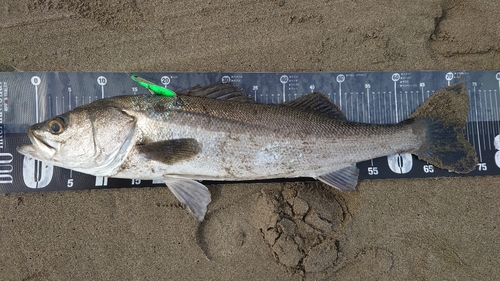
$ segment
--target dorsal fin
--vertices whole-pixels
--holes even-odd
[[[309,110],[313,110],[324,114],[336,119],[341,120],[347,120],[344,113],[341,110],[338,105],[331,102],[323,93],[315,92],[288,102],[283,103],[283,105],[295,107]]]
[[[216,84],[204,86],[195,86],[182,91],[178,92],[179,95],[183,95],[208,98],[223,100],[226,100],[239,102],[254,103],[254,102],[248,95],[244,94],[243,90],[229,83],[223,84]]]

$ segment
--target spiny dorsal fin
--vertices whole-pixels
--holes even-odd
[[[327,115],[333,118],[340,120],[347,120],[344,114],[338,106],[330,101],[324,94],[316,92],[317,93],[311,93],[307,95],[288,102],[283,103],[283,105],[295,107],[304,109],[309,110],[313,110]]]
[[[182,91],[178,92],[179,95],[185,95],[190,96],[210,98],[214,99],[234,101],[238,102],[255,103],[248,95],[244,94],[243,90],[229,83],[224,84],[216,84],[205,86],[195,86]]]

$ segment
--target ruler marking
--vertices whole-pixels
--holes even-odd
[[[484,114],[486,105],[485,104],[485,99],[487,98],[483,98],[482,91],[483,90],[478,90],[478,94],[480,99],[480,110],[478,111],[481,124],[481,129],[483,133],[482,135],[483,145],[483,146],[481,147],[486,148],[486,139],[485,135],[487,130],[487,122],[485,122]]]
[[[488,108],[489,108],[487,113],[488,137],[488,141],[490,151],[491,149],[491,137],[490,124],[490,120],[492,120],[492,118],[490,119],[491,114],[492,110],[491,106],[493,105],[492,101],[492,97],[491,90],[488,90],[489,94],[490,102]],[[491,130],[493,130],[493,126],[491,126]]]
[[[39,122],[41,122],[41,120],[39,120],[39,102],[38,91],[38,87],[39,86],[35,85],[35,95],[36,105],[35,103],[36,109],[35,116],[37,124]]]
[[[361,96],[361,111],[360,113],[362,114],[363,118],[362,118],[364,123],[369,123],[368,121],[368,117],[365,111],[365,95],[364,91],[359,92],[359,93]]]
[[[355,92],[356,102],[356,112],[351,113],[354,114],[352,115],[359,117],[357,118],[360,122],[364,121],[360,111],[359,110],[359,92]]]
[[[345,101],[350,103],[351,107],[350,114],[350,118],[349,120],[351,120],[355,121],[359,118],[355,117],[354,111],[354,107],[353,103],[348,101],[347,98],[347,92],[346,95]],[[350,99],[351,101],[354,94],[352,91],[350,94]]]
[[[408,91],[405,91],[406,108],[406,112],[405,112],[404,117],[405,119],[408,115],[409,117],[409,104],[408,95]]]
[[[283,97],[283,102],[285,102],[285,98],[286,88],[286,83],[282,83],[283,85],[283,89],[282,93]]]
[[[59,105],[58,97],[56,95],[55,100],[55,114],[58,115],[60,114]]]
[[[500,111],[498,103],[498,95],[496,91],[497,90],[494,90],[495,102],[495,109],[497,124],[498,128],[497,129],[497,133],[500,133],[500,120],[499,111]]]
[[[479,153],[479,162],[482,162],[481,142],[480,136],[479,126],[478,111],[478,107],[476,95],[475,87],[473,87],[474,100],[475,108],[475,117],[477,133],[477,141]]]
[[[470,123],[471,131],[471,138],[473,147],[475,147],[476,149],[477,146],[475,142],[475,138],[473,134],[474,134],[473,132],[475,131],[474,124],[475,126],[473,111],[473,107],[470,105],[470,111],[468,116],[470,120],[469,125]],[[470,103],[473,101],[473,97],[471,95],[471,91],[469,90],[467,90],[467,92],[469,96]],[[475,103],[474,106],[475,108]]]
[[[356,117],[356,121],[361,122],[363,117],[359,111],[359,98],[358,93],[360,92],[355,92],[356,102],[356,112],[353,112],[353,113]]]
[[[499,135],[500,133],[500,119],[498,115],[499,115],[498,111],[500,111],[498,103],[498,94],[500,94],[500,72],[496,74],[496,77],[498,81],[498,92],[495,96],[497,99],[496,107],[497,111],[497,116],[498,130]]]
[[[394,95],[395,109],[395,113],[396,119],[394,123],[398,123],[398,110],[397,93],[397,83],[398,82],[394,81]]]
[[[469,107],[468,111],[466,127],[467,131],[467,139],[470,143],[471,141],[469,137],[469,133],[471,136],[473,133],[472,119],[471,118],[473,110],[472,109],[471,102],[470,91],[467,91],[467,93],[469,100]],[[474,138],[472,138],[472,142],[474,142]],[[470,127],[470,132],[469,130]],[[474,144],[473,146],[475,146]]]
[[[50,94],[48,94],[48,117],[51,117],[55,115],[53,115],[54,109],[53,111],[52,95]]]
[[[389,123],[388,122],[387,118],[388,120],[389,118],[387,116],[387,101],[385,95],[386,95],[384,91],[383,93],[384,94],[383,97],[384,102],[383,119],[383,124]],[[389,98],[389,106],[392,106],[392,99]],[[390,96],[390,91],[389,94]]]
[[[367,100],[367,115],[368,123],[371,123],[371,119],[370,104],[370,91],[368,86],[366,94]]]
[[[342,89],[341,82],[337,83],[339,84],[339,106],[342,110]]]

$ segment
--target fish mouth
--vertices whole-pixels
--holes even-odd
[[[39,160],[50,160],[55,153],[59,146],[59,144],[50,140],[48,140],[38,135],[30,129],[28,129],[28,136],[32,144],[23,144],[17,147],[17,151],[22,154],[28,156],[32,157]]]

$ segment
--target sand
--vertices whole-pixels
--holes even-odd
[[[393,180],[361,181],[356,193],[337,192],[315,181],[216,185],[208,186],[214,196],[206,220],[198,224],[166,188],[150,188],[13,194],[0,196],[0,280],[497,280],[500,275],[500,185],[498,177],[464,177],[417,180]],[[132,1],[7,0],[0,3],[0,71],[202,71],[249,72],[427,70],[500,70],[500,2],[485,0],[365,1],[291,0],[259,1]]]

